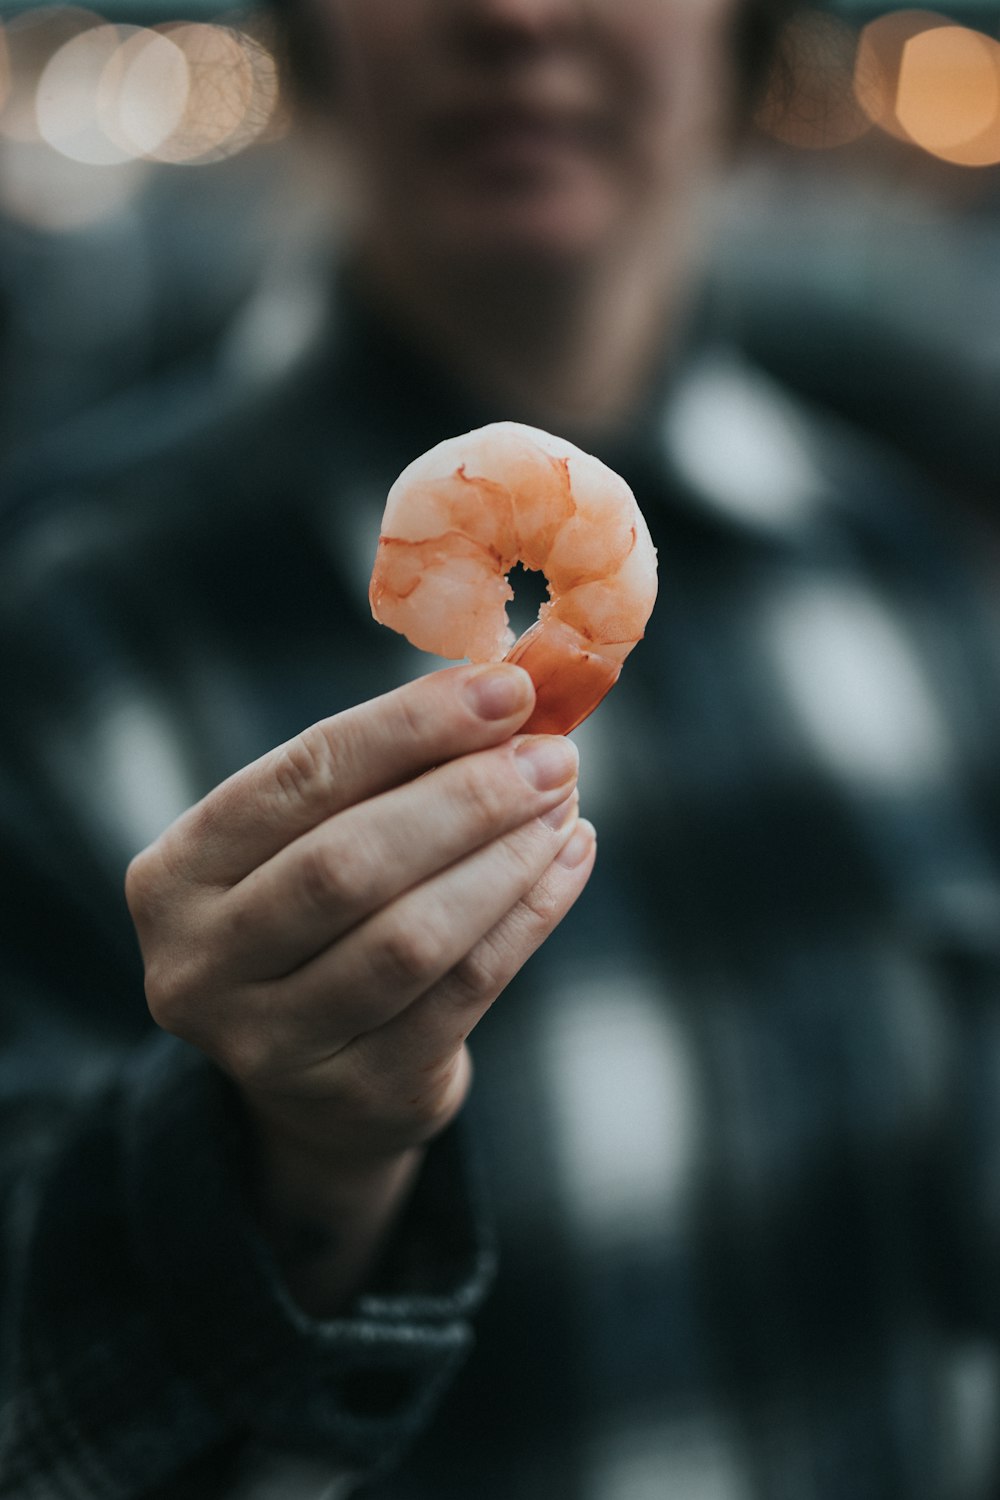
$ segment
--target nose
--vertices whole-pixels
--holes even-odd
[[[466,37],[494,49],[538,45],[577,29],[592,0],[452,0],[451,9]]]

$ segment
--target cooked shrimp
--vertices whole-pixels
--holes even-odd
[[[526,668],[535,685],[537,702],[525,730],[566,734],[590,714],[617,680],[625,657],[642,637],[656,596],[656,552],[630,488],[612,469],[569,443],[527,426],[502,421],[441,443],[408,465],[389,491],[370,587],[372,615],[427,652],[479,662],[506,660]],[[505,607],[514,594],[506,576],[516,563],[544,573],[550,594],[534,624],[515,642]]]

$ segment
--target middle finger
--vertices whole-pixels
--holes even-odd
[[[296,840],[235,886],[224,898],[220,914],[234,971],[244,979],[268,979],[290,974],[367,917],[415,885],[487,843],[541,815],[564,800],[575,780],[578,761],[573,743],[560,737],[535,735],[457,759],[412,782],[347,809]]]
[[[575,791],[552,810],[480,848],[414,888],[358,926],[292,976],[268,987],[273,1028],[283,1027],[286,1044],[301,1068],[303,1058],[312,1053],[309,1066],[319,1089],[325,1069],[348,1043],[398,1017],[470,952],[535,885],[570,836],[577,821],[578,804]]]

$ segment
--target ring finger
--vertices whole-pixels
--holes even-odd
[[[351,1041],[394,1018],[456,965],[531,890],[570,837],[578,818],[576,792],[548,812],[469,855],[412,889],[361,924],[282,983],[270,1002],[280,1009],[281,1030],[294,1054],[287,1062],[298,1070],[311,1064],[322,1066]],[[306,1047],[314,1055],[309,1060],[301,1055]]]
[[[559,737],[532,737],[457,759],[417,780],[343,812],[295,841],[224,896],[217,916],[225,925],[222,941],[233,953],[236,972],[249,979],[274,978],[291,973],[384,905],[471,852],[551,809],[565,798],[576,776],[577,756],[572,743]]]

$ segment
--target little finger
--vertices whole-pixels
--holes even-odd
[[[593,825],[580,818],[560,851],[536,882],[440,981],[384,1026],[357,1039],[338,1059],[345,1062],[351,1059],[371,1077],[392,1077],[408,1104],[422,1111],[434,1107],[434,1095],[452,1087],[454,1061],[466,1039],[512,979],[569,912],[586,885],[594,865],[596,841]]]

